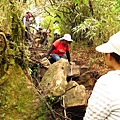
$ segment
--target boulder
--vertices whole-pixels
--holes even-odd
[[[51,64],[49,60],[46,58],[44,58],[40,60],[40,62],[41,66],[37,68],[39,69],[37,70],[38,72],[38,76],[37,77],[39,81],[42,77],[43,77],[45,73],[48,69]]]
[[[84,72],[80,77],[78,82],[77,80],[78,84],[81,84],[85,86],[87,90],[88,89],[93,89],[94,85],[95,85],[96,81],[98,78],[98,73],[94,71],[88,71]]]
[[[44,95],[51,94],[51,95],[56,97],[59,96],[60,96],[65,93],[65,89],[66,89],[67,82],[66,78],[67,78],[68,71],[70,71],[70,66],[68,60],[61,58],[60,60],[56,62],[49,66],[48,70],[45,73],[40,83],[39,84],[39,89],[41,89],[42,90]]]
[[[66,108],[70,107],[81,106],[86,106],[87,104],[86,94],[86,90],[84,86],[83,85],[79,85],[78,83],[74,81],[70,81],[67,86],[66,89],[67,87],[66,92],[64,96],[65,106]]]
[[[75,64],[71,64],[71,73],[73,77],[77,77],[80,76],[80,66]]]
[[[41,65],[45,67],[46,68],[48,68],[51,64],[49,60],[45,57],[46,58],[41,59],[40,61]]]
[[[33,120],[37,117],[40,116],[40,108],[42,111],[41,105],[41,101],[40,96],[33,85],[28,79],[19,65],[15,64],[14,65],[10,65],[8,69],[4,75],[0,78],[1,82],[3,80],[0,85],[0,120],[24,120]]]
[[[86,72],[90,69],[89,66],[83,65],[82,65],[80,69],[80,75],[81,75]]]

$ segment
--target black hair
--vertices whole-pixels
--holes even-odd
[[[117,54],[113,52],[114,53],[110,53],[111,56],[119,63],[120,63],[120,55]]]
[[[34,19],[34,15],[30,12],[26,12],[26,14],[31,14],[31,15]]]
[[[26,14],[30,14],[28,13],[33,14],[30,12],[26,12]]]

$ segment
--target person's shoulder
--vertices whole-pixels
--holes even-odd
[[[101,79],[101,81],[105,79],[105,80],[109,79],[112,75],[113,74],[110,70],[110,72],[106,72],[108,73],[102,75],[98,80],[100,81]]]
[[[54,43],[53,41],[53,45],[57,47],[61,42],[59,38],[58,41],[57,39]]]
[[[119,83],[120,85],[120,70],[113,70],[115,71],[111,71],[107,73],[107,77],[111,78],[110,79],[109,82],[110,80],[112,84],[112,82],[115,83]]]
[[[117,84],[119,82],[120,84],[120,79],[119,81],[120,77],[120,70],[119,72],[117,71],[110,71],[100,77],[97,81],[98,84],[102,84],[110,86],[108,85],[113,84],[116,82]]]
[[[105,79],[106,79],[107,75],[107,73],[99,77],[100,78],[96,81],[101,81]]]
[[[120,70],[112,70],[114,71],[110,71],[106,74],[104,76],[112,79],[113,78],[120,77]]]
[[[58,39],[53,43],[60,43],[61,41],[62,40]]]
[[[60,42],[62,40],[58,39],[56,41]]]
[[[111,76],[109,73],[109,72],[105,74],[98,78],[100,79],[97,79],[96,84],[96,85],[100,86],[98,85],[105,85],[105,86],[110,82]]]

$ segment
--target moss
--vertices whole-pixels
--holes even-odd
[[[50,112],[46,106],[44,102],[42,102],[42,105],[40,109],[39,110],[40,114],[41,112],[40,116],[35,120],[47,120],[47,116],[49,113]]]
[[[29,117],[29,120],[33,120],[36,116],[39,116],[39,110],[41,107],[41,100],[39,95],[36,91],[36,90],[32,85],[31,83],[26,76],[20,67],[21,66],[14,64],[16,65],[13,65],[9,66],[9,68],[6,74],[3,76],[6,81],[5,83],[0,86],[0,113],[1,111],[0,119],[8,120],[7,119],[7,118],[16,120],[23,120],[23,119],[27,120]]]

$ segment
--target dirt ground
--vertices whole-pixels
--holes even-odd
[[[89,67],[90,69],[91,70],[96,71],[101,75],[102,75],[109,71],[109,70],[105,64],[104,61],[104,56],[103,54],[98,52],[95,50],[95,46],[87,47],[79,45],[78,45],[76,46],[75,47],[71,52],[71,61],[72,61],[81,66],[82,66],[84,65]]]

